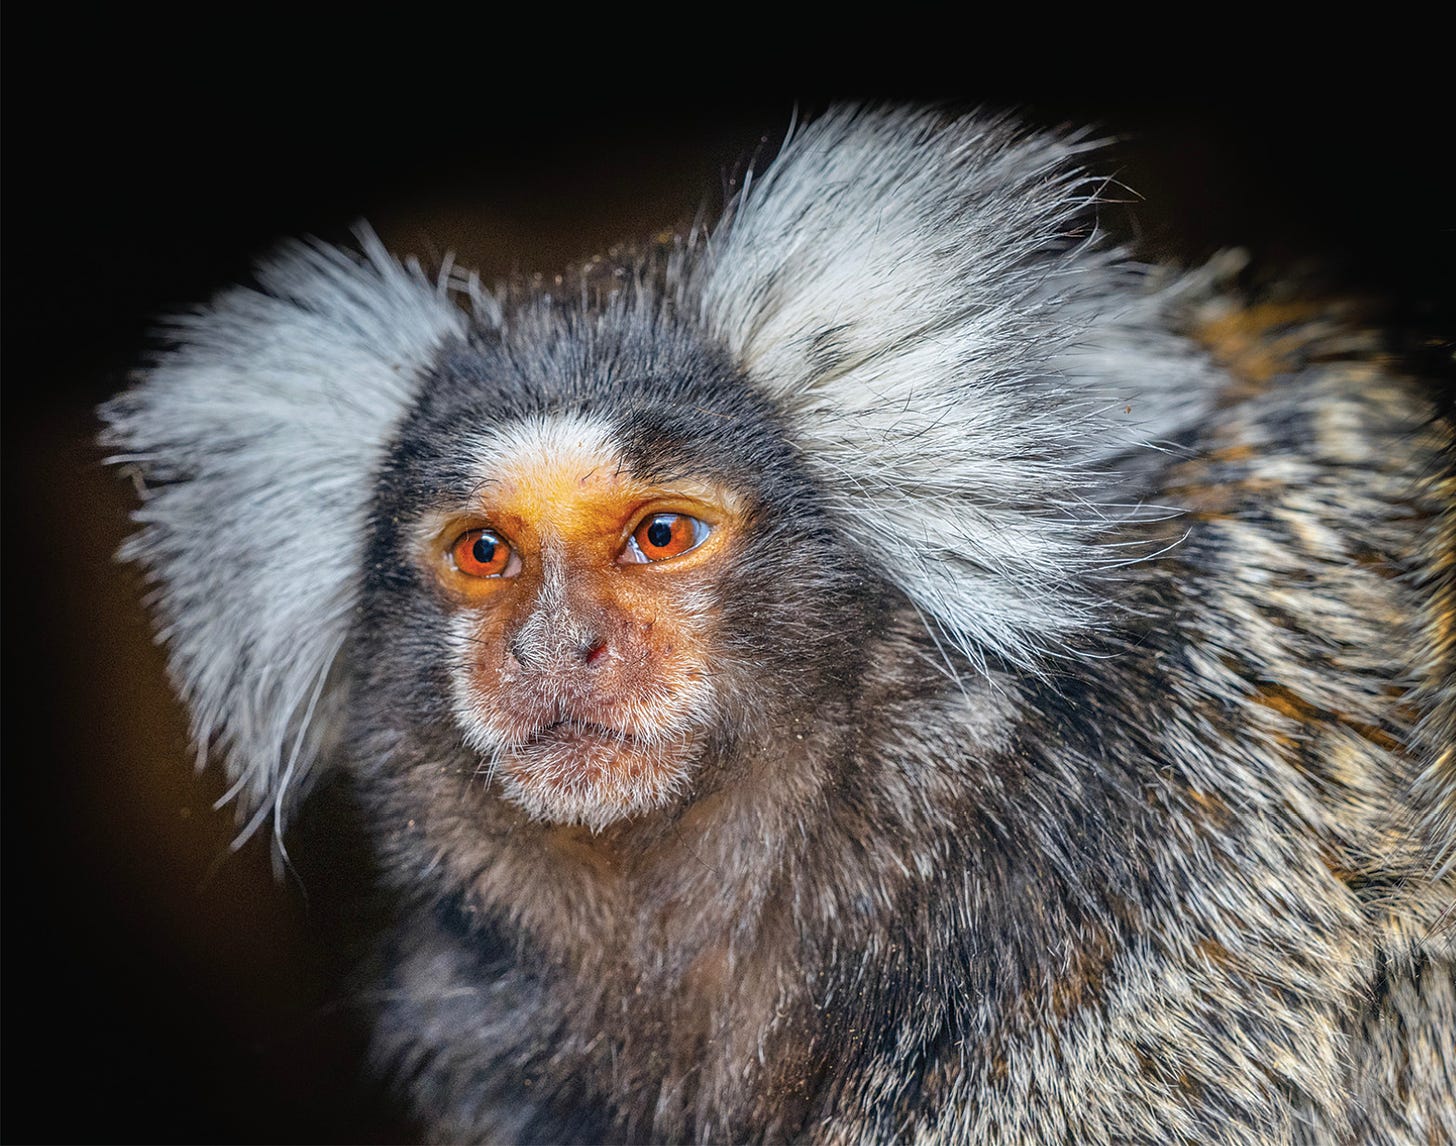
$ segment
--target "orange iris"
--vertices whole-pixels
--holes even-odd
[[[662,513],[650,515],[641,522],[632,535],[636,550],[646,561],[661,561],[678,556],[696,547],[707,535],[708,527],[696,519],[684,514]]]
[[[502,537],[487,529],[473,529],[464,533],[453,543],[451,554],[457,569],[468,576],[477,577],[498,577],[506,571],[511,559],[511,549]]]

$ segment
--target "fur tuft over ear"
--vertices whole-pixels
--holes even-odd
[[[1100,242],[1091,213],[1101,189],[1078,166],[1092,144],[1078,138],[1025,133],[1006,120],[956,119],[934,112],[846,108],[832,113],[792,137],[765,176],[745,189],[707,246],[694,272],[702,314],[751,377],[787,409],[809,460],[830,490],[848,534],[866,543],[941,634],[979,665],[990,655],[1033,669],[1048,655],[1072,648],[1098,615],[1098,572],[1136,556],[1107,544],[1113,525],[1150,511],[1138,507],[1138,454],[1188,428],[1211,403],[1214,373],[1192,345],[1168,331],[1168,318],[1201,284],[1192,278],[1159,281]]]
[[[173,319],[165,330],[172,344],[132,389],[103,408],[103,444],[117,451],[111,461],[136,467],[143,483],[142,529],[121,552],[148,571],[175,684],[189,706],[200,754],[214,747],[224,758],[246,839],[269,817],[280,823],[331,733],[329,715],[337,707],[340,674],[332,670],[347,634],[358,588],[371,484],[385,445],[411,401],[424,371],[444,342],[464,335],[467,319],[440,286],[395,261],[372,233],[361,232],[362,258],[323,244],[289,246],[258,268],[258,289],[228,289],[206,307]]]

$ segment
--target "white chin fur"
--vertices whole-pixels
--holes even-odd
[[[683,788],[692,774],[695,755],[687,741],[650,745],[593,740],[535,744],[505,752],[496,766],[503,796],[537,821],[581,825],[596,832],[618,821],[665,807]]]

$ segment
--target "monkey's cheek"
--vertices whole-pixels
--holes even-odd
[[[655,745],[585,737],[523,746],[501,762],[502,794],[535,819],[553,823],[580,824],[597,831],[616,822],[663,807],[685,788],[693,771],[696,753],[689,740]]]

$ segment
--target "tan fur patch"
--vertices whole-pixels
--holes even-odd
[[[1306,348],[1318,338],[1318,322],[1328,316],[1328,308],[1308,301],[1264,303],[1231,310],[1195,326],[1191,334],[1209,350],[1213,357],[1233,374],[1238,383],[1230,399],[1243,399],[1259,393],[1275,378],[1297,368]]]

